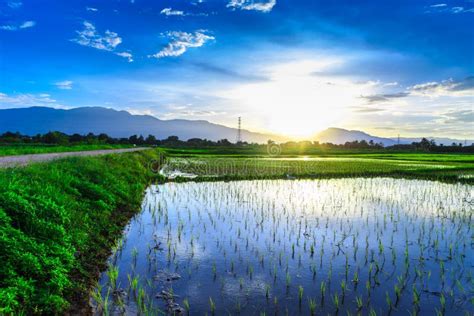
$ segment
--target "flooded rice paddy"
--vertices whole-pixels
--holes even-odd
[[[397,179],[375,178],[371,179],[291,180],[275,180],[193,183],[170,183],[151,187],[147,190],[142,211],[130,222],[110,259],[108,270],[101,275],[100,284],[92,297],[97,314],[113,314],[270,315],[363,314],[380,315],[435,314],[460,315],[474,313],[474,227],[473,223],[474,187],[465,185]]]

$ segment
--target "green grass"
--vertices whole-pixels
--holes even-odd
[[[218,147],[196,148],[163,148],[169,156],[170,155],[179,156],[208,155],[245,156],[268,156],[267,146],[249,146],[247,147]],[[382,153],[387,152],[383,149],[358,149],[336,148],[293,148],[289,149],[285,149],[281,154],[285,156],[317,155],[344,155],[366,153]]]
[[[139,209],[144,190],[151,181],[163,180],[149,169],[149,162],[158,158],[159,150],[148,150],[142,152],[96,157],[70,158],[26,167],[0,170],[0,314],[63,314],[69,310],[87,306],[90,288],[98,278],[99,272],[105,270],[105,262],[116,239],[121,236],[124,225]],[[473,155],[438,154],[358,153],[311,155],[308,160],[292,159],[291,156],[268,159],[268,155],[249,155],[234,151],[227,154],[168,149],[168,168],[198,174],[201,181],[221,180],[287,178],[369,177],[382,176],[428,179],[474,184],[474,166]],[[61,147],[69,151],[71,147]]]
[[[85,158],[71,158],[43,164],[35,164],[24,168],[0,169],[0,314],[45,314],[49,315],[62,314],[70,308],[74,308],[87,306],[89,290],[98,277],[99,273],[105,266],[105,261],[116,238],[120,237],[125,224],[135,212],[139,210],[144,190],[149,183],[158,177],[148,169],[150,161],[158,156],[158,150],[150,150],[141,152]]]
[[[173,156],[168,159],[168,170],[177,170],[198,175],[202,179],[252,179],[293,177],[298,178],[362,177],[387,176],[436,180],[452,182],[474,183],[474,167],[473,156],[459,155],[450,155],[446,156],[435,154],[431,157],[424,154],[417,159],[416,155],[389,157],[381,156],[356,155],[335,156],[330,157],[307,156],[306,160],[290,157],[271,158],[253,157],[255,158],[218,155],[184,156]]]
[[[322,147],[288,146],[283,144],[277,145],[281,150],[280,155],[286,156],[317,155],[315,156],[338,155],[357,155],[361,154],[374,155],[429,155],[427,156],[436,155],[470,155],[466,152],[441,152],[410,149],[401,150],[390,148],[356,148],[334,147]],[[268,145],[248,145],[250,146],[236,147],[203,147],[199,148],[187,147],[176,147],[174,148],[168,147],[162,148],[170,155],[230,155],[243,156],[268,155]]]
[[[57,145],[35,144],[9,144],[7,145],[0,145],[0,156],[24,155],[29,154],[55,153],[64,152],[85,151],[90,150],[109,149],[113,149],[126,148],[133,147],[130,145],[121,145],[99,144],[83,145],[85,144],[77,145]]]
[[[474,163],[474,154],[454,154],[448,153],[444,154],[434,153],[380,153],[376,154],[368,154],[348,155],[351,156],[361,158],[371,158],[378,159],[397,160],[420,161],[441,162],[455,162],[470,163]]]
[[[349,149],[333,148],[322,150],[307,150],[303,151],[293,150],[282,150],[280,154],[274,158],[300,157],[304,156],[311,157],[343,157],[366,158],[386,159],[397,160],[430,161],[474,162],[474,154],[464,153],[437,153],[409,151],[403,152],[392,151],[384,149]],[[169,157],[231,157],[238,158],[261,157],[268,157],[269,155],[266,149],[262,149],[250,147],[245,148],[204,148],[200,149],[184,148],[163,148],[163,150]]]

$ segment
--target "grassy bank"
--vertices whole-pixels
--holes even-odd
[[[0,314],[60,314],[72,307],[87,306],[88,290],[96,279],[115,239],[121,235],[124,225],[139,208],[145,187],[157,177],[148,167],[150,161],[159,155],[156,150],[125,154],[86,158],[72,158],[45,164],[38,164],[23,168],[0,170],[0,274]]]
[[[86,151],[91,150],[112,149],[129,148],[133,146],[129,145],[113,145],[109,144],[73,145],[57,145],[35,144],[0,144],[0,157],[4,156],[20,155],[33,154],[54,153],[67,152]]]

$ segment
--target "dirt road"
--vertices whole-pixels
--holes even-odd
[[[114,154],[139,151],[149,149],[145,147],[139,147],[135,148],[117,149],[87,151],[69,152],[56,153],[36,154],[25,155],[11,156],[0,157],[0,168],[4,168],[16,166],[24,166],[30,164],[30,163],[43,162],[69,157],[78,156],[94,156],[110,154]]]

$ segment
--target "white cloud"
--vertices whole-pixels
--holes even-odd
[[[445,112],[440,115],[442,119],[441,118],[440,123],[446,124],[447,123],[459,123],[463,124],[468,123],[472,124],[473,121],[474,123],[474,113],[473,109],[466,108],[464,109],[451,109]]]
[[[176,10],[172,10],[172,8],[165,8],[159,13],[162,14],[163,14],[167,16],[183,16],[186,14],[182,11]]]
[[[88,11],[96,12],[99,10],[97,8],[91,7],[86,7],[87,12]]]
[[[226,114],[226,112],[211,110],[205,108],[193,109],[192,103],[187,105],[172,105],[168,106],[169,112],[166,112],[161,115],[164,118],[169,119],[173,119],[187,117],[195,118],[196,117],[208,117],[221,115]]]
[[[368,103],[374,103],[391,102],[395,100],[398,100],[409,96],[409,93],[405,92],[398,92],[396,93],[387,93],[377,94],[365,95],[361,95],[360,98],[364,100]]]
[[[430,82],[419,84],[413,86],[408,88],[409,92],[413,95],[426,96],[432,97],[449,96],[474,96],[474,77],[468,77],[463,80],[457,81],[450,79],[439,82]]]
[[[21,8],[20,7],[24,4],[20,1],[8,1],[7,4],[10,8],[15,9]]]
[[[187,13],[183,11],[179,10],[174,10],[171,8],[165,8],[159,13],[168,16],[208,16],[209,14],[209,13],[203,13],[205,12],[197,13]],[[215,13],[215,12],[211,12],[210,14],[216,14]]]
[[[71,90],[73,85],[73,81],[67,80],[64,81],[56,82],[55,85],[58,89],[67,90]]]
[[[33,27],[37,24],[36,23],[35,21],[24,21],[23,23],[19,24],[1,25],[0,24],[0,28],[1,30],[14,31],[22,29],[25,29]]]
[[[91,22],[83,21],[84,29],[80,31],[76,31],[77,37],[71,40],[79,45],[91,47],[101,50],[109,51],[113,51],[122,41],[122,40],[117,33],[106,30],[104,34],[102,35],[97,32],[95,27]]]
[[[92,47],[98,49],[112,52],[116,55],[125,58],[130,62],[133,62],[133,55],[129,52],[115,52],[116,47],[122,43],[122,39],[117,33],[106,30],[104,34],[102,35],[98,33],[94,25],[87,21],[83,21],[84,29],[80,31],[76,31],[77,37],[71,40],[72,41],[79,44],[83,46]]]
[[[463,7],[452,7],[451,10],[451,12],[455,14],[460,13],[474,13],[474,8],[468,9],[467,9]]]
[[[129,61],[127,62],[131,62],[135,61],[133,59],[133,55],[131,53],[127,52],[117,52],[119,53],[114,53],[119,56],[127,59]]]
[[[438,82],[427,82],[418,84],[408,87],[405,91],[385,92],[366,95],[362,95],[359,97],[369,103],[376,103],[391,102],[410,97],[437,98],[440,97],[467,97],[474,96],[474,77],[468,77],[463,80],[456,81],[452,79],[450,79]],[[396,84],[380,84],[379,87],[393,87],[398,85]]]
[[[0,92],[0,107],[5,108],[29,107],[32,106],[43,106],[61,108],[67,107],[61,104],[60,104],[48,94],[23,94],[9,95]]]
[[[16,26],[10,25],[1,25],[0,28],[1,30],[14,31],[18,29]]]
[[[429,9],[425,12],[428,13],[450,13],[454,14],[465,13],[474,13],[474,8],[467,8],[459,6],[449,7],[447,4],[443,3],[439,3],[441,4],[437,4],[429,6]]]
[[[26,21],[20,25],[19,28],[22,29],[34,27],[36,24],[36,22],[34,21]]]
[[[264,12],[270,12],[276,4],[276,0],[270,0],[261,2],[252,0],[231,0],[227,5],[227,7],[230,7],[235,9],[248,10],[254,10]]]
[[[174,57],[179,56],[185,53],[188,48],[195,48],[203,46],[207,41],[213,40],[216,38],[205,33],[207,32],[203,30],[199,30],[192,33],[182,32],[179,31],[169,32],[165,34],[169,39],[170,37],[170,42],[163,49],[157,53],[148,57],[158,58],[169,57]]]

